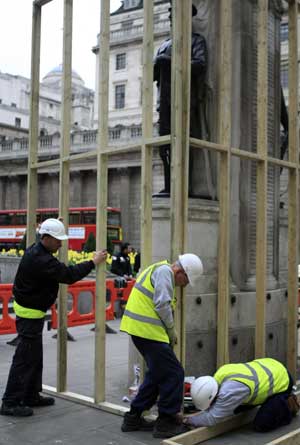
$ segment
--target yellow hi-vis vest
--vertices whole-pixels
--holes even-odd
[[[35,319],[39,319],[45,317],[46,313],[40,310],[34,309],[26,308],[20,305],[14,300],[13,304],[13,308],[16,315],[22,318]]]
[[[250,390],[250,396],[242,404],[255,405],[260,405],[269,397],[275,394],[286,391],[290,382],[287,370],[280,362],[270,358],[265,358],[263,359],[259,359],[246,363],[230,364],[224,365],[215,373],[214,377],[220,385],[223,382],[227,380],[234,380],[242,383],[248,386]]]
[[[151,275],[156,268],[162,265],[169,264],[166,260],[152,264],[139,275],[131,292],[121,321],[120,330],[132,335],[161,342],[169,343],[169,338],[166,331],[166,328],[155,310],[155,306],[153,300],[154,292],[154,288],[151,282]],[[173,307],[175,300],[173,292],[173,298],[171,302],[172,307]]]

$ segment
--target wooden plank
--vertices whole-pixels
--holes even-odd
[[[229,362],[229,347],[228,342],[229,320],[229,259],[230,237],[229,223],[230,213],[230,149],[229,151],[220,153],[219,193],[220,211],[219,218],[218,273],[218,297],[217,320],[217,367]],[[220,15],[221,19],[220,30],[220,72],[219,76],[220,94],[218,110],[218,115],[219,133],[218,137],[219,143],[229,147],[231,143],[231,91],[232,49],[231,45],[232,35],[232,30],[231,26],[232,18],[232,1],[226,0],[220,1]]]
[[[278,438],[278,439],[272,441],[265,444],[266,445],[299,445],[300,441],[300,428],[287,434]]]
[[[27,246],[28,246],[35,242],[36,232],[36,222],[37,194],[38,179],[36,170],[32,165],[37,162],[38,154],[39,116],[39,89],[40,67],[41,24],[41,8],[33,3],[32,20],[32,32],[31,55],[31,83],[30,106],[29,140],[28,162],[27,185],[27,217],[26,240]]]
[[[268,97],[267,93],[268,91],[268,0],[258,0],[258,27],[257,36],[258,58],[257,100],[257,152],[263,159],[257,163],[256,192],[256,318],[255,341],[255,358],[265,357],[265,334],[266,282],[267,236],[267,141],[267,129]]]
[[[195,445],[233,430],[241,427],[244,425],[251,423],[254,418],[256,413],[256,409],[251,410],[251,411],[234,416],[227,419],[213,427],[202,427],[194,429],[186,433],[162,441],[162,445]]]
[[[299,223],[299,189],[299,169],[294,171],[289,169],[288,198],[288,310],[287,349],[287,362],[288,368],[293,377],[296,378],[297,352],[298,341],[297,326],[298,273]],[[299,130],[298,117],[298,18],[298,10],[296,2],[289,2],[289,106],[289,145],[288,150],[290,162],[299,163],[299,145],[298,134]]]
[[[174,0],[172,4],[172,52],[171,75],[171,188],[171,208],[170,212],[171,226],[171,257],[172,261],[176,260],[179,254],[184,253],[187,247],[187,231],[188,197],[189,151],[190,107],[191,50],[191,18],[192,4],[191,0],[187,0],[183,2],[180,0]],[[178,332],[178,343],[175,347],[175,351],[179,359],[184,367],[185,357],[185,332],[184,289],[176,288],[177,304],[174,316],[175,320],[175,324]]]
[[[60,154],[59,191],[59,215],[63,220],[67,232],[69,217],[69,186],[70,182],[69,175],[69,161],[63,161],[63,157],[69,156],[71,141],[71,108],[72,104],[71,100],[72,94],[72,32],[73,10],[73,0],[64,0],[64,16],[63,39],[63,63],[62,86],[62,113],[61,132],[62,136]],[[57,340],[57,385],[58,391],[62,392],[66,390],[67,382],[67,285],[60,284],[58,303],[58,317]],[[59,253],[60,262],[68,263],[68,242],[64,241]]]
[[[144,5],[143,51],[143,73],[142,96],[142,137],[143,141],[152,137],[153,129],[153,54],[154,50],[153,27],[153,9],[154,7],[153,0],[148,0]],[[142,151],[141,180],[141,263],[142,270],[152,262],[152,145],[142,144]]]
[[[99,44],[100,52],[98,59],[99,85],[98,108],[98,130],[97,163],[97,174],[96,231],[96,241],[97,251],[101,248],[105,248],[107,243],[107,193],[108,171],[108,159],[107,154],[103,154],[102,149],[108,146],[108,107],[109,85],[109,47],[110,25],[110,1],[105,0],[101,0],[101,9],[100,40]],[[106,266],[105,262],[96,267],[96,308],[95,333],[94,396],[96,404],[105,400],[105,318],[106,290],[105,286]]]

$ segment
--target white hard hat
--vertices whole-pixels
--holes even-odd
[[[188,277],[190,285],[194,286],[195,282],[203,273],[203,267],[201,259],[196,255],[191,253],[186,253],[188,254],[179,255],[179,261],[181,265]]]
[[[197,409],[201,410],[205,410],[209,407],[216,395],[218,391],[218,383],[213,377],[209,376],[198,377],[192,384],[191,387],[191,396],[194,404]]]
[[[49,235],[59,240],[64,240],[68,239],[68,237],[65,232],[65,228],[63,223],[57,219],[53,218],[49,218],[44,221],[41,225],[39,230],[39,234],[42,235]]]

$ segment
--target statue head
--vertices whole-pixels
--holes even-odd
[[[192,17],[196,16],[198,11],[197,10],[196,6],[193,3],[192,6]],[[172,23],[172,6],[170,6],[168,10],[169,11],[169,15],[170,23]]]

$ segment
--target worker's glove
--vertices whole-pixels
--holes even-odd
[[[290,411],[293,416],[296,416],[300,408],[299,402],[296,395],[294,394],[290,394],[287,399],[287,403]]]
[[[177,345],[178,336],[177,338],[177,333],[174,327],[167,329],[167,334],[169,338],[171,348],[172,346],[173,348],[176,343]]]

